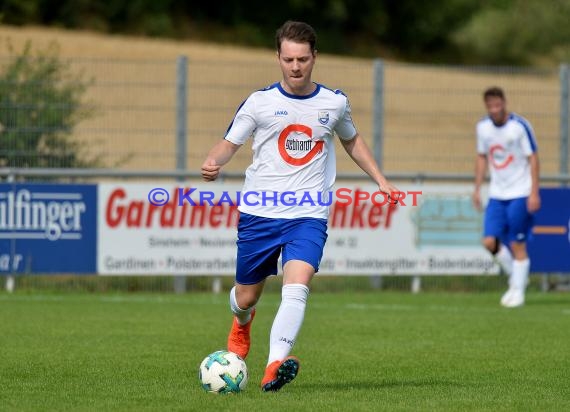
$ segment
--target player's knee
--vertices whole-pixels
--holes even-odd
[[[489,237],[485,237],[482,242],[483,246],[492,254],[494,255],[498,252],[499,248],[499,242],[497,238]]]
[[[242,293],[236,294],[236,302],[240,309],[245,310],[246,310],[256,305],[257,301],[259,300],[259,296],[257,296],[257,294],[250,292],[244,292],[246,293]]]

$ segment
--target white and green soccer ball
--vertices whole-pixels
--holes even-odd
[[[219,350],[209,355],[201,362],[199,370],[199,376],[203,389],[208,392],[220,394],[235,393],[243,391],[247,384],[248,378],[247,367],[244,360],[235,353],[224,350]]]

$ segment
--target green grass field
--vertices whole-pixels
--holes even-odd
[[[245,393],[225,396],[208,394],[202,390],[197,377],[198,364],[208,353],[223,348],[231,320],[226,296],[196,293],[183,295],[151,294],[21,293],[0,295],[0,411],[52,410],[155,411],[381,411],[470,411],[570,411],[570,294],[530,292],[525,308],[506,310],[498,306],[499,293],[428,293],[416,295],[393,292],[343,294],[339,293],[315,293],[311,295],[304,325],[294,351],[301,360],[301,370],[296,380],[277,393],[262,393],[258,386],[267,358],[269,329],[279,301],[279,294],[267,294],[261,299],[252,332],[253,345],[248,360],[250,380]]]

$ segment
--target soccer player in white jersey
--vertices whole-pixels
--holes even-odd
[[[521,116],[507,111],[505,94],[501,88],[493,87],[484,91],[484,102],[489,115],[478,122],[476,129],[478,154],[475,169],[475,186],[473,201],[476,208],[481,209],[480,188],[484,178],[487,165],[490,173],[489,201],[485,211],[483,244],[494,256],[504,272],[509,276],[509,286],[507,291],[502,297],[500,302],[505,307],[518,307],[524,304],[530,265],[526,245],[533,221],[533,215],[540,207],[539,184],[539,163],[535,134],[529,122]]]
[[[318,270],[327,236],[328,206],[313,197],[313,203],[294,204],[292,198],[306,192],[315,195],[330,192],[335,181],[336,171],[334,140],[336,134],[347,153],[378,185],[379,190],[388,194],[398,190],[385,179],[366,144],[354,126],[347,97],[339,91],[334,91],[312,81],[311,76],[317,53],[315,49],[316,35],[312,27],[302,22],[287,21],[276,33],[277,59],[282,72],[282,80],[250,95],[239,108],[223,139],[212,148],[202,166],[202,175],[205,181],[214,181],[224,166],[249,137],[253,137],[253,161],[246,171],[243,193],[258,193],[259,197],[240,202],[238,230],[236,282],[230,293],[230,305],[234,318],[228,341],[228,349],[244,358],[249,353],[251,324],[267,275],[276,275],[278,258],[282,256],[283,274],[282,300],[271,329],[269,356],[261,387],[263,391],[276,391],[296,377],[299,367],[299,359],[289,355],[302,325],[311,279]],[[273,198],[274,192],[287,193],[287,197]]]

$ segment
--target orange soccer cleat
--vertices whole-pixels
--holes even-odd
[[[281,387],[290,382],[297,376],[299,370],[300,364],[299,360],[296,357],[290,356],[282,361],[275,361],[268,365],[261,383],[261,389],[266,392],[271,391],[278,391]]]
[[[232,327],[230,333],[228,337],[228,344],[227,342],[228,351],[235,353],[243,359],[247,357],[250,347],[251,342],[250,337],[250,333],[251,325],[255,315],[255,309],[253,309],[251,313],[251,317],[248,323],[244,325],[239,324],[236,317],[234,316]]]

